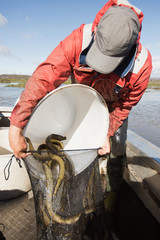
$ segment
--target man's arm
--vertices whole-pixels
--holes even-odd
[[[10,145],[16,157],[24,157],[27,155],[22,151],[26,150],[27,145],[23,136],[23,129],[26,125],[32,112],[34,108],[41,99],[49,92],[53,90],[63,83],[64,81],[68,79],[69,75],[71,74],[72,66],[75,62],[75,54],[80,51],[79,48],[82,46],[80,45],[81,37],[80,39],[81,34],[79,33],[83,30],[83,25],[74,31],[58,45],[48,57],[45,62],[39,65],[31,77],[27,82],[25,89],[22,93],[19,101],[14,108],[10,118],[10,124],[9,137]],[[79,41],[78,43],[78,51],[77,49],[77,41]],[[79,36],[78,38],[74,35]],[[78,39],[76,42],[75,38]]]
[[[15,157],[19,158],[23,157],[23,158],[27,155],[22,151],[26,150],[27,145],[23,136],[23,129],[27,123],[32,112],[34,108],[38,103],[47,93],[51,91],[57,87],[67,79],[70,73],[70,68],[69,64],[65,58],[63,56],[61,61],[65,64],[67,70],[65,73],[64,70],[60,70],[60,66],[58,64],[53,66],[53,63],[48,64],[44,63],[39,66],[27,83],[24,91],[21,95],[19,101],[14,108],[10,118],[10,122],[9,137],[10,145],[12,149],[15,156]],[[57,78],[60,79],[56,82]],[[61,75],[64,75],[62,79]]]
[[[108,134],[105,141],[103,146],[102,147],[98,152],[101,156],[102,155],[110,152],[110,143],[109,138],[115,134],[115,133],[118,129],[123,123],[123,122],[128,116],[133,106],[137,106],[136,105],[140,100],[144,93],[148,85],[149,80],[152,68],[151,57],[149,53],[149,60],[139,77],[135,83],[132,87],[132,88],[127,95],[118,100],[117,102],[113,103],[113,111],[110,113],[109,128]]]
[[[130,87],[130,89],[126,95],[125,95],[117,101],[110,106],[113,108],[113,109],[110,114],[110,124],[108,134],[109,136],[113,136],[114,134],[123,123],[123,122],[128,116],[132,108],[132,107],[136,106],[142,97],[144,93],[147,88],[150,77],[151,72],[152,68],[151,56],[149,53],[148,59],[145,64],[141,69],[139,73],[137,74],[137,79]],[[132,75],[130,76],[132,79]],[[135,78],[136,76],[133,76]]]

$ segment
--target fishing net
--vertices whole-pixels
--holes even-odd
[[[103,202],[104,196],[106,192],[106,160],[97,158],[99,157],[97,155],[90,165],[77,175],[75,174],[71,157],[66,152],[60,151],[55,154],[52,160],[48,159],[45,161],[37,158],[40,155],[30,155],[25,158],[25,161],[31,181],[34,195],[37,225],[37,239],[40,240],[57,240],[61,239],[66,240],[70,239],[74,240],[84,239],[90,237],[90,239],[102,239],[106,233],[103,218],[104,209]],[[85,160],[82,153],[82,157],[81,161]],[[76,153],[81,155],[80,150]],[[97,234],[98,238],[94,238]]]

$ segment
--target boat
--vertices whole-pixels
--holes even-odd
[[[34,214],[37,224],[37,230],[33,235],[39,239],[45,239],[49,240],[54,239],[81,239],[86,232],[86,227],[90,221],[94,221],[89,217],[93,212],[100,215],[104,214],[103,208],[98,206],[103,206],[103,199],[106,189],[101,187],[102,182],[106,183],[106,177],[101,178],[101,172],[105,175],[107,171],[101,171],[102,160],[98,159],[97,150],[103,143],[108,130],[109,120],[109,114],[107,106],[100,94],[92,88],[81,84],[74,84],[76,85],[63,86],[51,92],[42,99],[35,108],[23,132],[28,143],[28,150],[33,151],[33,154],[26,157],[24,161],[31,180],[32,187],[34,198],[33,209],[35,210]],[[2,207],[7,199],[3,197],[6,190],[2,189],[1,200],[3,200],[1,210],[4,225],[8,224],[5,214],[9,210],[5,207]],[[48,157],[41,161],[44,157],[38,153],[34,154],[37,148],[42,145],[51,152]],[[48,147],[56,141],[61,149],[55,153]],[[7,149],[1,156],[10,159],[12,154],[8,158],[7,153],[9,146],[2,146]],[[8,136],[8,127],[1,130],[6,133],[6,143]],[[105,236],[107,233],[107,228],[103,228]],[[12,193],[13,190],[12,181],[10,183]],[[51,141],[47,142],[48,137],[51,137]],[[1,116],[5,117],[4,110]],[[15,175],[18,170],[14,168]],[[18,240],[18,235],[13,237]],[[18,184],[21,181],[17,179]],[[9,238],[6,233],[5,237]],[[7,204],[11,204],[10,200]],[[96,233],[94,228],[94,234]]]
[[[134,132],[128,129],[127,136],[127,166],[124,173],[124,178],[129,185],[135,192],[141,200],[145,206],[152,214],[160,224],[160,148],[145,139]]]
[[[8,137],[9,125],[10,123],[9,118],[12,111],[12,107],[0,107],[0,200],[6,200],[14,198],[22,195],[26,193],[30,190],[31,190],[31,184],[23,160],[17,162],[15,158],[9,145]]]
[[[128,130],[127,147],[127,163],[124,174],[124,180],[135,193],[149,211],[158,224],[160,223],[160,152],[160,148],[159,148],[153,144],[132,131]],[[36,239],[36,216],[32,189],[24,163],[20,162],[23,166],[24,172],[19,177],[16,173],[16,181],[14,186],[10,185],[9,180],[5,180],[5,184],[0,185],[0,191],[9,192],[16,189],[21,190],[14,193],[14,195],[6,195],[0,199],[0,232],[2,223],[4,227],[3,233],[7,240],[15,239],[20,240]],[[13,153],[9,146],[8,139],[9,121],[8,119],[13,109],[9,107],[0,107],[0,160],[1,162],[0,167],[1,171],[0,175],[4,177],[4,168],[11,158]],[[13,173],[17,172],[21,169],[14,159],[15,164],[10,170],[10,179]],[[16,186],[17,183],[23,182],[23,187]],[[20,180],[22,176],[26,174],[25,181]],[[6,189],[2,187],[6,185]]]

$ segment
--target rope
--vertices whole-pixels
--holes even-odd
[[[4,174],[5,180],[8,180],[10,176],[10,170],[12,163],[13,157],[15,157],[13,154],[10,159],[6,165],[4,169]],[[22,168],[21,161],[19,158],[16,158],[16,160],[20,168]]]

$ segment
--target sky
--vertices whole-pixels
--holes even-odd
[[[0,74],[27,74],[31,75],[38,65],[46,59],[47,57],[57,45],[75,29],[79,27],[83,23],[92,23],[97,13],[107,1],[105,0],[58,0],[0,0]],[[129,2],[140,9],[141,9],[144,14],[144,18],[142,26],[141,43],[151,52],[153,64],[153,68],[151,77],[156,78],[160,78],[160,1],[158,0],[151,1],[147,0],[130,0]]]

